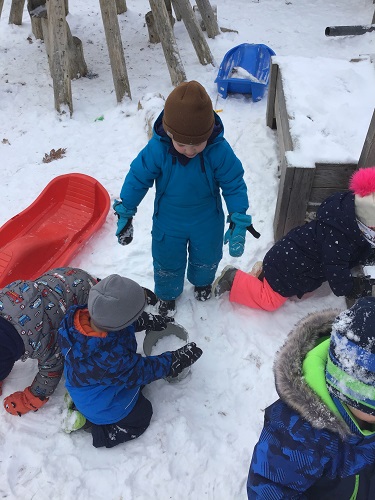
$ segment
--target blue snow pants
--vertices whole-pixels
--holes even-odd
[[[177,298],[183,291],[185,272],[187,266],[187,279],[195,286],[204,286],[212,283],[223,253],[224,215],[222,208],[218,208],[213,197],[210,205],[190,212],[187,209],[183,222],[180,218],[180,223],[173,228],[170,217],[164,217],[160,214],[154,219],[152,233],[152,251],[154,271],[155,293],[161,300],[172,300]]]

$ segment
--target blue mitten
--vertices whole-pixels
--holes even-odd
[[[120,244],[125,245],[129,244],[133,239],[133,231],[132,218],[136,213],[137,209],[128,209],[121,203],[123,201],[115,200],[113,204],[113,208],[118,218],[116,235]]]
[[[224,244],[229,243],[229,254],[233,257],[239,257],[243,254],[244,250],[246,231],[249,231],[254,237],[259,238],[260,234],[253,228],[252,223],[252,219],[250,215],[235,212],[228,216],[227,220],[230,224],[229,228],[226,232],[224,238]]]

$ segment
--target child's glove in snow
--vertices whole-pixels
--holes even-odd
[[[228,215],[227,222],[230,222],[229,228],[226,232],[224,238],[224,244],[229,243],[229,254],[233,257],[239,257],[243,254],[244,250],[245,243],[246,231],[249,231],[255,238],[259,238],[260,234],[255,230],[252,224],[252,220],[251,216],[246,214],[241,214],[236,212]]]
[[[151,331],[149,330],[156,331],[161,331],[166,329],[169,322],[174,322],[174,318],[158,315],[154,315],[150,313],[143,312],[136,321],[135,328],[137,333],[144,330]]]
[[[38,397],[33,395],[29,386],[23,391],[18,391],[12,394],[4,399],[4,407],[7,412],[13,415],[21,416],[31,411],[36,411],[40,408],[47,402],[49,398],[42,400]]]
[[[173,377],[177,376],[186,368],[190,366],[194,363],[200,358],[202,354],[202,350],[193,343],[189,343],[181,348],[174,351],[172,351],[172,362],[170,371],[168,376]]]
[[[113,203],[113,208],[118,218],[116,235],[118,239],[118,242],[122,245],[128,245],[133,239],[133,230],[132,219],[136,212],[136,209],[128,209],[123,205],[121,201],[117,200]]]

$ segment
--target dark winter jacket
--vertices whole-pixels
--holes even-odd
[[[167,376],[171,369],[172,354],[169,352],[156,356],[143,357],[137,353],[137,344],[135,336],[135,327],[136,323],[120,331],[84,334],[83,321],[88,313],[84,307],[72,307],[64,319],[59,330],[59,343],[65,360],[64,373],[66,380],[66,387],[78,410],[91,422],[98,425],[109,424],[117,422],[129,414],[138,399],[141,388],[148,383]]]
[[[342,403],[331,398],[325,383],[325,367],[328,354],[329,338],[324,340],[331,330],[332,322],[339,311],[330,310],[319,313],[312,313],[299,323],[288,337],[286,342],[276,358],[274,367],[276,388],[280,399],[265,410],[264,426],[259,440],[254,450],[248,478],[247,489],[249,499],[275,500],[289,499],[342,500],[371,500],[375,498],[375,432],[361,430]]]
[[[160,201],[167,188],[173,192],[173,186],[169,185],[173,166],[178,162],[188,162],[189,166],[197,163],[199,167],[198,171],[200,177],[195,180],[196,186],[201,182],[208,183],[209,191],[217,208],[221,210],[220,188],[221,190],[229,213],[236,212],[245,213],[248,208],[247,188],[243,178],[244,171],[241,163],[224,137],[224,129],[220,118],[215,112],[215,126],[214,131],[203,152],[190,160],[174,150],[171,140],[166,134],[161,127],[163,111],[155,122],[153,136],[146,146],[133,161],[122,188],[120,196],[125,207],[129,209],[136,209],[150,188],[155,184],[156,191],[154,205],[154,217],[158,216]],[[189,190],[185,189],[185,199],[178,200],[188,213],[191,202]]]
[[[296,295],[300,298],[304,294],[317,289],[323,282],[328,281],[333,293],[338,296],[349,296],[353,289],[352,268],[365,262],[371,253],[371,246],[362,234],[357,224],[354,206],[354,195],[351,191],[343,193],[336,193],[323,202],[317,212],[316,219],[302,226],[293,229],[270,249],[264,258],[263,265],[264,276],[273,289],[284,297],[290,297]]]
[[[31,390],[34,395],[48,397],[53,393],[62,375],[63,367],[63,361],[57,341],[57,330],[68,308],[75,304],[87,304],[89,289],[96,283],[96,279],[82,269],[65,267],[53,269],[34,281],[24,280],[16,280],[0,290],[0,344],[2,348],[0,354],[0,372],[4,378],[9,374],[15,361],[19,359],[23,361],[29,358],[38,360],[38,372],[31,386]],[[5,352],[12,353],[14,357],[4,357]],[[20,341],[14,346],[17,334]],[[14,349],[9,349],[12,344]]]

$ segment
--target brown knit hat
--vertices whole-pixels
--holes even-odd
[[[177,86],[166,99],[163,118],[163,127],[168,136],[172,139],[182,144],[197,145],[207,140],[211,135],[215,122],[213,109],[211,99],[202,85],[196,81],[184,82]]]

